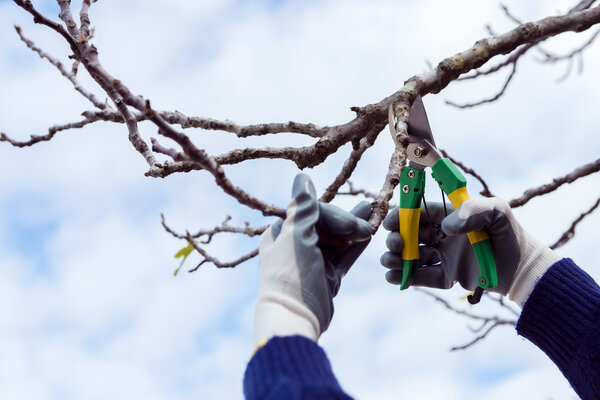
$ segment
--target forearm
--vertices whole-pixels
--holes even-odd
[[[569,381],[574,389],[582,399],[600,399],[600,287],[590,276],[578,267],[569,259],[562,259],[553,265],[542,277],[525,303],[516,328],[519,334],[529,339],[548,355]]]
[[[340,399],[347,400],[352,399],[341,388],[334,375],[328,359],[322,348],[314,341],[302,336],[297,335],[285,337],[274,337],[264,346],[259,349],[249,362],[244,377],[244,397],[249,400],[268,399],[272,400],[281,399],[289,400],[306,398],[315,399]]]

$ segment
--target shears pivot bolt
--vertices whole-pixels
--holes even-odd
[[[414,156],[419,157],[419,158],[424,156],[426,152],[424,147],[422,146],[417,146],[413,151]]]
[[[404,185],[402,188],[402,191],[406,194],[410,192],[410,189],[408,185]]]
[[[483,278],[481,280],[480,278],[480,283],[481,285],[485,285],[487,281]]]

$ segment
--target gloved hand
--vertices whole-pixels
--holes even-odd
[[[472,290],[476,289],[479,270],[477,260],[466,235],[470,231],[483,229],[488,232],[497,266],[498,286],[488,290],[506,295],[522,307],[537,282],[549,267],[561,258],[547,246],[526,232],[516,219],[508,203],[498,198],[478,198],[465,201],[458,210],[454,211],[452,207],[448,205],[449,216],[445,217],[443,206],[438,203],[428,203],[429,218],[423,208],[421,215],[419,238],[422,245],[419,249],[419,267],[416,272],[412,285],[446,289],[452,287],[457,281],[465,289]],[[390,251],[383,254],[380,263],[391,270],[385,274],[389,283],[400,284],[402,279],[402,260],[401,253],[403,244],[399,231],[398,208],[394,208],[383,221],[384,228],[391,231],[388,235],[386,245]]]
[[[366,220],[372,210],[369,202],[361,202],[350,213],[332,205],[318,202],[314,186],[306,174],[298,174],[293,182],[292,199],[287,209],[286,219],[278,221],[262,234],[259,247],[260,268],[259,287],[255,313],[254,344],[260,346],[273,336],[302,335],[316,340],[328,327],[333,315],[333,298],[338,292],[341,280],[368,244],[372,235],[372,228]],[[319,241],[319,233],[331,237],[327,242]]]

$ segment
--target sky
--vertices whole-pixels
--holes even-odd
[[[216,190],[210,175],[199,172],[158,179],[145,177],[146,162],[129,144],[125,127],[101,122],[84,129],[59,133],[52,141],[21,150],[0,142],[0,338],[0,399],[242,399],[242,378],[252,350],[252,317],[258,277],[258,260],[252,260],[230,271],[204,264],[198,272],[172,275],[179,262],[173,256],[184,244],[168,235],[160,226],[160,212],[177,231],[215,227],[231,214],[231,225],[272,223]],[[90,15],[102,64],[133,91],[151,99],[154,107],[242,123],[296,121],[327,125],[343,123],[354,117],[349,107],[376,102],[400,88],[403,81],[484,38],[488,22],[500,33],[513,27],[496,2],[431,0],[418,2],[333,0],[313,1],[286,0],[102,1],[93,4]],[[340,382],[347,392],[359,399],[507,399],[575,399],[567,381],[543,353],[509,327],[502,327],[468,351],[450,352],[450,347],[470,341],[472,324],[412,289],[401,293],[386,282],[378,259],[385,249],[385,232],[380,231],[342,283],[332,324],[321,340]],[[600,91],[600,52],[596,44],[583,54],[584,70],[557,84],[567,65],[540,65],[538,53],[523,60],[508,91],[499,102],[463,112],[445,105],[443,100],[470,101],[494,95],[508,72],[482,80],[451,84],[444,92],[424,97],[437,144],[484,176],[495,194],[508,200],[598,157],[596,94]],[[48,29],[34,24],[29,16],[10,1],[0,0],[0,131],[22,140],[55,124],[77,120],[90,106],[53,67],[23,46],[12,25],[21,25],[24,34],[69,66],[67,45]],[[599,196],[600,177],[591,175],[514,211],[526,230],[550,244]],[[233,182],[282,208],[286,206],[297,169],[290,161],[270,160],[225,167]],[[187,131],[196,143],[214,154],[239,146],[306,145],[312,140],[285,135],[239,140],[226,132]],[[375,191],[382,185],[392,148],[392,140],[385,130],[351,177],[355,185]],[[598,212],[579,224],[575,238],[558,252],[572,258],[598,281],[600,268],[590,249],[597,245]],[[505,2],[522,20],[535,20],[567,10],[573,1]],[[259,239],[221,235],[207,249],[228,261],[256,247]],[[346,146],[321,166],[307,171],[321,192],[339,170],[350,149]],[[547,48],[561,54],[584,42],[592,32],[566,34],[549,42]],[[461,287],[438,294],[465,309]],[[33,3],[56,21],[59,7],[50,0]],[[78,79],[101,98],[105,97],[81,67]],[[158,137],[154,126],[141,123],[143,138]],[[472,311],[498,313],[492,304],[484,301]],[[335,203],[348,209],[360,199],[340,198]],[[470,193],[475,197],[481,185],[469,180]],[[437,191],[429,190],[427,198],[439,199]],[[193,255],[188,267],[201,260]]]

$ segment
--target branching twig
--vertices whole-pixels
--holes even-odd
[[[495,96],[472,103],[459,104],[449,100],[445,100],[446,104],[462,109],[475,107],[486,103],[490,103],[498,100],[505,92],[509,84],[513,78],[516,72],[517,60],[512,63],[513,67],[503,86],[499,92]]]
[[[587,216],[594,212],[600,204],[600,198],[598,198],[591,208],[584,212],[577,218],[573,221],[571,225],[561,236],[555,243],[550,246],[551,249],[555,249],[562,246],[572,239],[575,234],[575,229],[578,224]]]
[[[330,202],[336,195],[340,187],[347,182],[365,151],[372,146],[380,131],[371,130],[367,137],[363,138],[357,148],[353,149],[349,157],[344,164],[340,172],[329,187],[325,190],[320,199],[323,202]],[[375,199],[375,196],[371,197]]]
[[[96,121],[86,119],[81,121],[69,123],[61,125],[55,125],[49,128],[48,129],[48,133],[45,135],[31,135],[29,140],[25,141],[18,141],[9,137],[4,133],[0,132],[0,141],[7,142],[16,147],[27,147],[43,141],[50,141],[58,132],[72,129],[76,129],[81,128]]]
[[[253,250],[253,251],[242,256],[235,260],[228,262],[222,262],[216,258],[211,256],[195,242],[191,235],[187,231],[186,238],[188,241],[194,248],[194,249],[204,257],[203,261],[194,268],[190,269],[189,272],[195,272],[203,263],[209,262],[213,264],[218,268],[233,268],[246,261],[249,260],[258,255],[258,249]]]
[[[499,326],[506,325],[513,326],[516,322],[516,320],[507,319],[496,316],[485,316],[479,315],[457,308],[441,297],[430,291],[417,287],[413,288],[418,291],[426,294],[433,298],[436,301],[441,303],[447,309],[455,313],[463,316],[471,320],[482,321],[482,325],[473,332],[478,332],[488,325],[488,328],[468,343],[460,346],[455,346],[450,349],[451,351],[462,350],[468,348],[484,338],[495,328]],[[514,310],[500,300],[493,298],[495,300],[505,308],[516,314]]]
[[[344,192],[338,192],[338,195],[348,195],[353,196],[362,195],[367,198],[374,199],[376,198],[376,194],[372,192],[368,191],[364,189],[359,189],[355,188],[355,187],[351,181],[345,181],[348,186],[348,191]]]
[[[21,39],[26,45],[29,48],[38,54],[41,58],[45,59],[58,69],[61,74],[71,82],[75,90],[91,102],[96,108],[103,110],[107,109],[107,104],[99,101],[95,95],[85,90],[76,78],[77,69],[76,64],[74,64],[72,70],[68,71],[61,62],[56,59],[36,46],[34,42],[23,35],[21,28],[15,24],[15,29]]]
[[[196,240],[202,236],[206,236],[206,239],[199,241],[203,244],[209,244],[215,234],[224,232],[244,234],[251,237],[262,234],[269,226],[253,227],[246,223],[245,227],[234,227],[227,224],[230,219],[229,215],[221,225],[209,230],[201,230],[192,235],[188,232],[184,235],[175,232],[166,222],[164,215],[161,212],[161,223],[164,229],[174,237],[180,239],[184,239],[193,246],[196,251],[203,256],[203,260],[194,268],[188,271],[193,273],[204,263],[209,262],[220,268],[232,268],[254,257],[258,254],[258,249],[246,254],[231,262],[223,262],[207,253],[204,249],[199,246]]]

